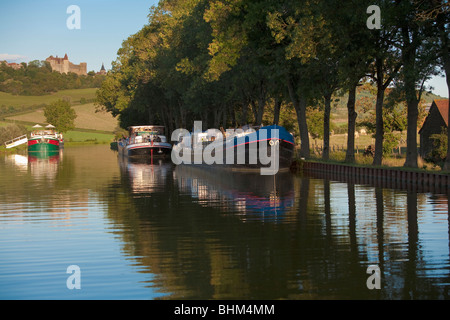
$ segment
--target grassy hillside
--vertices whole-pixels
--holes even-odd
[[[84,129],[104,131],[112,132],[116,128],[118,124],[117,119],[113,118],[110,113],[102,112],[96,112],[95,107],[93,103],[89,103],[85,104],[73,105],[73,109],[76,111],[77,117],[75,120],[75,127],[78,129]],[[9,117],[6,117],[7,120],[12,120],[31,123],[45,123],[46,121],[44,114],[43,109],[39,109],[34,111],[22,114]]]
[[[62,90],[50,95],[36,96],[25,96],[13,95],[9,93],[0,92],[0,107],[4,108],[8,108],[13,107],[17,109],[16,111],[20,111],[21,108],[36,106],[43,104],[48,104],[59,99],[64,98],[69,99],[72,104],[78,104],[82,98],[86,99],[87,101],[95,99],[96,88],[88,88],[86,89],[82,89]]]
[[[8,93],[0,92],[0,107],[6,108],[11,111],[1,114],[6,121],[17,121],[27,123],[47,123],[43,111],[43,106],[59,99],[68,99],[72,104],[77,114],[75,125],[76,129],[85,129],[111,132],[117,127],[118,123],[117,119],[113,118],[110,113],[102,112],[96,112],[93,102],[95,95],[97,89],[93,88],[83,89],[63,90],[51,95],[39,96],[21,96],[13,95]]]

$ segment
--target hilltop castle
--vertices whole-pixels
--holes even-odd
[[[79,75],[86,75],[87,73],[87,63],[83,62],[78,65],[76,65],[70,62],[68,58],[67,54],[65,54],[64,58],[53,57],[52,55],[46,59],[50,64],[53,71],[56,71],[62,73],[67,73],[71,72],[75,73]]]

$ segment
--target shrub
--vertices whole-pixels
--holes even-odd
[[[429,137],[433,140],[433,148],[431,152],[427,156],[426,160],[434,163],[441,163],[445,161],[447,153],[447,143],[448,141],[447,128],[442,128],[442,130],[440,134],[434,134]]]
[[[3,145],[6,141],[10,140],[27,133],[27,130],[24,125],[13,124],[5,127],[0,127],[0,144]]]

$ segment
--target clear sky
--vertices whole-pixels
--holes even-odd
[[[7,60],[11,62],[28,62],[34,60],[44,60],[51,55],[62,57],[67,53],[70,61],[76,64],[83,62],[87,62],[87,70],[99,71],[103,62],[106,69],[111,69],[111,62],[116,59],[117,51],[127,37],[139,31],[148,21],[148,16],[151,6],[157,4],[159,0],[26,0],[18,0],[14,1],[0,0],[0,60]],[[67,13],[67,8],[71,5],[77,5],[80,9],[80,29],[68,29],[66,22],[71,15]]]
[[[148,21],[148,16],[151,6],[157,4],[159,0],[14,0],[0,0],[0,60],[6,60],[10,62],[28,62],[34,60],[44,60],[50,55],[62,57],[67,53],[70,61],[76,64],[86,62],[88,71],[99,71],[103,62],[107,70],[111,68],[111,62],[116,59],[117,51],[121,46],[123,40],[140,30]],[[80,29],[68,29],[66,22],[71,15],[67,13],[67,9],[71,4],[80,7]],[[448,97],[448,93],[445,78],[440,77],[432,79],[428,84],[434,87],[433,92],[444,97]]]

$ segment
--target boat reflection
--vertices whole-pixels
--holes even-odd
[[[124,180],[108,189],[108,217],[114,222],[115,230],[123,239],[124,252],[152,276],[146,284],[164,295],[161,299],[409,299],[448,299],[449,259],[449,240],[448,195],[416,193],[410,190],[398,190],[298,176],[283,173],[273,176],[222,171],[204,166],[175,166],[170,163],[156,163],[153,167],[147,163],[123,163]],[[381,269],[382,290],[369,290],[367,268],[373,264]],[[132,197],[128,196],[129,180],[133,189]]]
[[[12,154],[10,155],[9,155],[5,158],[6,162],[11,164],[15,166],[19,171],[23,171],[24,172],[28,171],[28,158],[26,155],[16,154]]]
[[[52,180],[54,180],[57,174],[59,164],[62,157],[62,151],[59,151],[51,153],[39,153],[24,155],[16,154],[12,154],[7,157],[7,161],[15,166],[19,171],[26,172],[30,172],[33,177],[38,178],[46,178]]]
[[[230,212],[240,215],[244,220],[249,218],[266,219],[282,219],[284,213],[294,207],[294,202],[295,194],[293,184],[293,178],[290,172],[281,172],[275,175],[269,176],[260,175],[259,173],[241,172],[235,172],[228,170],[223,170],[207,166],[180,165],[175,168],[173,175],[176,182],[181,193],[189,194],[197,203],[205,207],[216,207],[225,212]]]
[[[133,194],[149,194],[157,192],[163,188],[166,183],[168,175],[171,171],[173,165],[172,162],[162,159],[153,160],[153,165],[149,159],[134,159],[126,157],[118,157],[120,169],[122,173],[126,173],[129,178],[129,181],[131,188]]]
[[[50,180],[54,180],[57,174],[59,165],[62,155],[62,151],[56,151],[58,152],[42,154],[36,153],[32,155],[28,154],[28,166],[31,173],[33,177],[40,178],[46,178]]]

